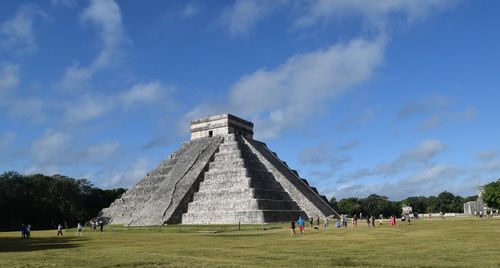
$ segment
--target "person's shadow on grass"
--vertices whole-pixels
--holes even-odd
[[[80,242],[88,238],[82,237],[59,237],[37,238],[23,239],[16,237],[0,237],[0,252],[21,252],[34,251],[56,249],[62,249],[75,248],[80,246]]]

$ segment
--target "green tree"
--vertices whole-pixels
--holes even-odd
[[[463,198],[450,192],[444,191],[438,195],[439,205],[439,211],[444,213],[449,212],[461,212],[463,209]]]
[[[342,199],[338,202],[338,206],[340,210],[341,213],[346,214],[352,216],[359,214],[361,212],[363,212],[362,207],[360,203],[358,198],[351,197],[351,198]]]
[[[423,196],[418,196],[414,197],[409,197],[401,201],[401,203],[407,205],[407,206],[411,206],[414,213],[420,213],[427,212],[427,198]]]
[[[495,182],[492,182],[486,185],[485,185],[484,189],[483,200],[487,205],[488,207],[493,208],[500,208],[500,179]]]
[[[390,202],[386,196],[382,196],[374,194],[372,194],[368,196],[368,197],[361,200],[362,205],[363,209],[367,216],[372,215],[370,216],[378,217],[381,213],[385,216],[389,216],[394,213],[390,203]]]
[[[335,211],[339,212],[338,203],[335,197],[332,197],[329,202],[331,206]]]

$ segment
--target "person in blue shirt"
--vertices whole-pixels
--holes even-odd
[[[299,227],[301,234],[305,233],[304,232],[305,223],[301,216],[299,216],[299,218],[297,222],[297,224]]]

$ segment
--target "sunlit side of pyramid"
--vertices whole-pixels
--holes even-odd
[[[100,216],[109,223],[136,226],[168,224],[172,223],[193,224],[223,224],[276,222],[297,219],[299,215],[306,218],[318,215],[322,218],[338,215],[329,205],[325,197],[321,195],[284,162],[263,143],[253,139],[253,123],[229,114],[223,114],[191,121],[191,140],[183,144],[180,149],[173,153],[169,159],[164,161],[108,208],[101,211]]]

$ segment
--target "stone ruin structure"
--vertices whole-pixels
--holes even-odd
[[[262,142],[253,139],[253,123],[229,114],[223,114],[191,121],[191,140],[185,143],[166,160],[148,174],[132,188],[125,192],[122,197],[114,201],[110,207],[102,210],[99,217],[109,223],[137,226],[172,224],[252,224],[295,220],[300,216],[305,218],[318,216],[322,218],[338,216],[325,197],[321,195],[283,161]]]

